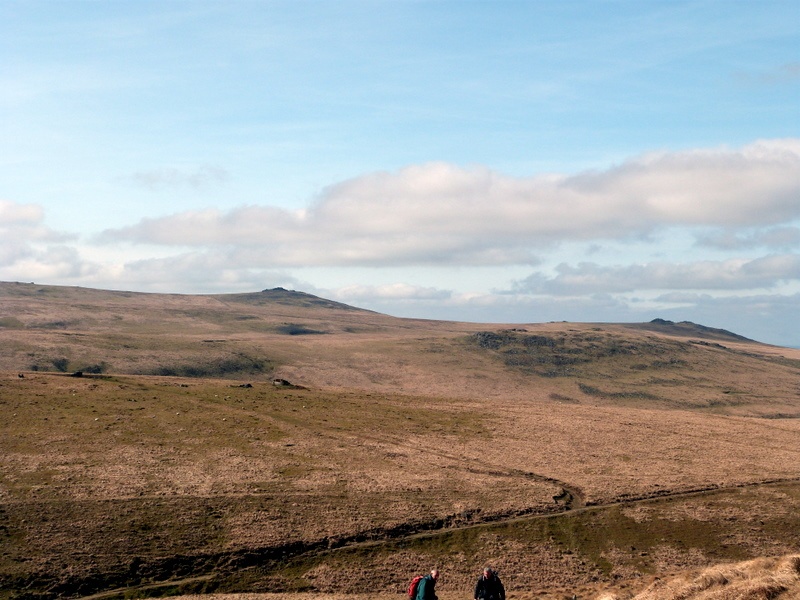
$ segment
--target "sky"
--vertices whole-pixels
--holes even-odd
[[[539,0],[146,1],[0,1],[0,280],[135,291],[195,294],[251,292],[280,286],[396,316],[489,323],[690,321],[774,344],[800,347],[800,4],[795,0]]]

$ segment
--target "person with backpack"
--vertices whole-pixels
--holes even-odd
[[[439,571],[436,569],[432,569],[429,575],[415,577],[410,586],[408,592],[409,600],[439,600],[435,593],[435,586],[439,576]]]
[[[474,600],[505,600],[505,589],[500,579],[492,568],[485,567],[482,574],[479,578],[476,584],[474,596]]]

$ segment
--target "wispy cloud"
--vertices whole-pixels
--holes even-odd
[[[516,284],[511,292],[553,295],[557,296],[631,292],[647,290],[743,290],[773,287],[784,282],[800,279],[800,255],[791,254],[762,257],[752,260],[732,259],[724,261],[701,261],[683,264],[663,263],[652,263],[640,265],[604,266],[593,263],[581,263],[576,266],[561,264],[556,268],[557,274],[552,277],[539,273],[535,273]]]
[[[392,301],[445,300],[452,297],[452,291],[430,287],[418,286],[402,283],[383,285],[358,285],[348,286],[335,290],[334,296],[349,302],[367,301],[371,302],[388,300]]]
[[[127,286],[136,288],[144,286],[151,290],[169,292],[175,290],[175,281],[181,281],[184,286],[223,293],[235,290],[244,290],[251,291],[280,286],[289,288],[310,290],[309,284],[286,272],[274,269],[255,268],[237,262],[224,252],[189,252],[161,258],[148,258],[129,261],[122,265],[116,275],[117,280],[125,282]]]
[[[192,170],[167,167],[137,172],[123,179],[150,190],[158,190],[175,187],[188,187],[196,189],[212,184],[224,183],[230,177],[228,171],[221,167],[212,165],[203,165]]]
[[[753,232],[717,231],[713,233],[699,235],[697,239],[697,246],[729,251],[761,247],[779,249],[788,249],[800,247],[800,227],[775,227]]]

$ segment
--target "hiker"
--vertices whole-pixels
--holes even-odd
[[[420,580],[417,587],[416,596],[415,600],[439,600],[435,593],[435,586],[439,576],[439,571],[436,569],[432,569],[429,575],[427,575]]]
[[[503,585],[496,573],[491,567],[485,567],[482,574],[476,584],[474,596],[474,600],[505,600],[505,590]]]

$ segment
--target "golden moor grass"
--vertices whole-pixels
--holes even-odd
[[[272,591],[332,598],[369,588],[374,597],[399,597],[412,574],[436,564],[443,569],[442,600],[468,595],[478,569],[489,562],[498,568],[515,598],[589,597],[612,585],[621,599],[642,590],[653,576],[753,558],[796,553],[800,530],[800,351],[772,347],[692,324],[548,324],[496,325],[396,319],[286,290],[219,296],[159,295],[0,283],[0,598],[117,595]],[[738,589],[730,571],[683,583],[686,590]],[[790,594],[766,580],[747,594]]]

